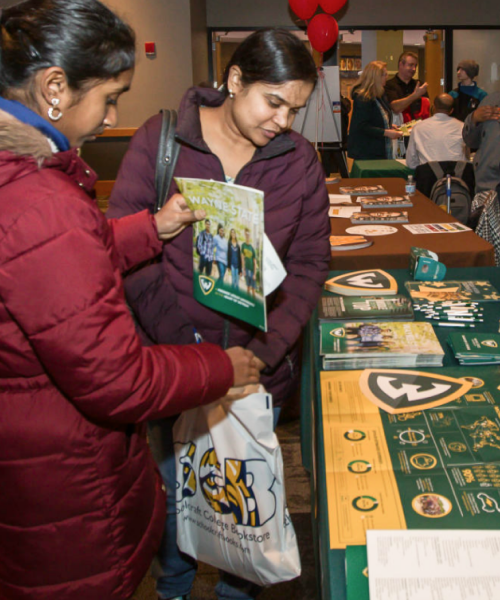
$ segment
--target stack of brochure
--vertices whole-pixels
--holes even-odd
[[[345,236],[330,236],[329,241],[330,239],[331,250],[338,251],[344,251],[351,250],[360,249],[371,246],[373,242],[365,237],[360,235],[347,235]]]
[[[401,196],[359,197],[357,201],[364,208],[399,208],[412,207],[413,204],[409,196]]]
[[[451,348],[455,356],[461,365],[473,365],[500,364],[500,334],[488,333],[479,333],[462,332],[450,334],[447,341]]]
[[[426,303],[447,302],[495,302],[500,301],[500,294],[497,290],[489,281],[481,280],[475,280],[471,281],[463,280],[445,280],[441,281],[409,281],[404,284],[415,304],[421,306]]]
[[[337,324],[325,322],[320,324],[320,353],[323,357],[323,370],[333,370],[376,368],[435,367],[442,366],[444,353],[431,325],[425,322],[388,322],[365,321]]]
[[[382,223],[408,223],[408,211],[379,211],[377,212],[356,212],[351,215],[350,219],[352,224],[363,224],[367,223],[371,224]]]
[[[346,194],[355,196],[359,195],[361,196],[376,195],[387,195],[387,190],[381,185],[366,185],[362,186],[343,186],[339,188],[340,194]]]
[[[385,297],[343,296],[325,296],[321,297],[318,307],[318,318],[320,322],[343,320],[341,321],[413,320],[414,313],[411,300],[405,296],[399,295]]]

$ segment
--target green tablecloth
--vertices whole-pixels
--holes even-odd
[[[350,175],[351,178],[371,178],[396,177],[406,179],[410,175],[414,175],[414,170],[402,164],[396,160],[355,160]]]
[[[316,310],[305,332],[302,374],[301,405],[301,435],[303,464],[311,472],[311,488],[313,523],[313,540],[317,571],[318,593],[319,600],[346,600],[345,550],[330,550],[329,537],[329,522],[325,470],[324,444],[319,377],[321,362],[319,354],[319,331]],[[478,268],[448,269],[447,280],[489,280],[496,288],[500,290],[500,269],[493,267],[476,267]],[[485,317],[484,322],[477,325],[475,331],[498,332],[499,322],[498,303],[484,303]],[[444,367],[458,364],[446,342],[446,338],[451,331],[461,331],[457,329],[435,327],[435,331],[445,352]],[[409,279],[408,270],[389,270],[398,282],[399,292],[408,295],[403,283]],[[347,271],[331,271],[329,277],[335,276]],[[492,366],[488,368],[495,369],[500,375],[500,367]],[[470,368],[464,367],[466,374],[471,375]],[[424,320],[420,314],[417,320]]]

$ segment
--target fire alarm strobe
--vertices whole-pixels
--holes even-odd
[[[156,54],[156,49],[155,42],[145,42],[145,52],[146,56],[155,56]]]

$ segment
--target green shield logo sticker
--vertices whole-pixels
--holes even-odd
[[[369,270],[358,271],[340,275],[325,282],[325,288],[329,291],[345,295],[392,295],[397,293],[398,288],[396,280],[388,273],[379,269],[371,269]]]
[[[207,276],[203,275],[199,275],[199,281],[200,287],[204,295],[208,295],[209,294],[214,290],[215,286],[215,281],[211,278]]]
[[[367,398],[388,413],[395,414],[415,411],[442,405],[457,399],[469,391],[472,383],[466,381],[432,373],[427,373],[416,371],[381,369],[367,369],[362,372],[359,382],[360,389]]]

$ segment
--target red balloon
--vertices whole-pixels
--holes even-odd
[[[319,0],[319,4],[325,13],[332,14],[339,11],[345,4],[347,0]]]
[[[338,39],[339,29],[337,21],[330,15],[321,13],[314,16],[309,23],[307,29],[307,34],[312,47],[319,52],[324,52],[330,49]]]
[[[307,20],[311,18],[317,10],[318,4],[318,0],[289,0],[289,4],[291,9],[299,18],[303,20]]]

